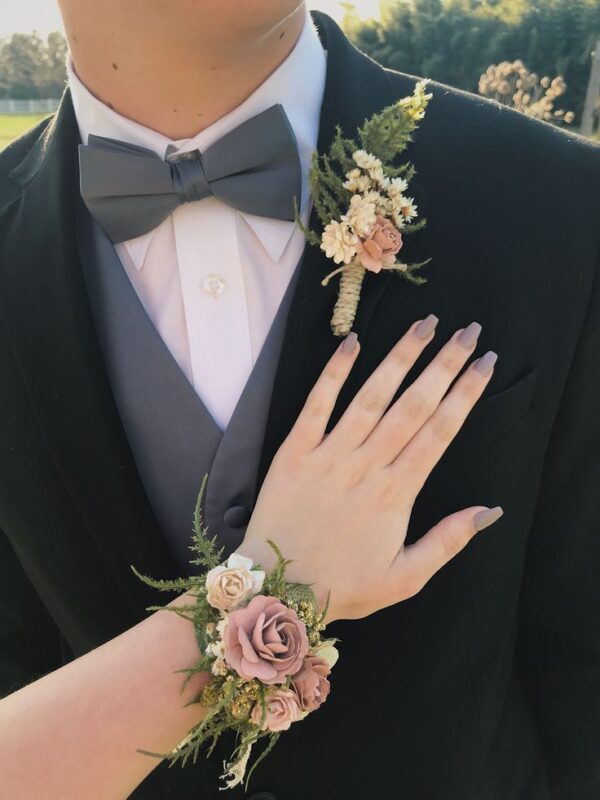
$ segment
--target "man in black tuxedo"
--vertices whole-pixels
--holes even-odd
[[[600,148],[591,142],[449,87],[432,83],[433,100],[407,154],[417,169],[415,197],[429,224],[406,245],[412,262],[431,256],[426,285],[415,287],[388,274],[368,275],[356,323],[362,350],[335,418],[412,320],[439,313],[441,339],[469,318],[483,323],[482,345],[496,348],[501,356],[491,384],[429,480],[414,507],[407,539],[410,543],[445,514],[476,502],[502,503],[504,519],[445,568],[415,597],[365,620],[334,625],[343,649],[331,697],[315,719],[291,729],[256,773],[253,797],[280,800],[386,798],[443,800],[596,800],[600,795],[600,368]],[[0,530],[0,684],[5,694],[95,647],[141,620],[152,597],[130,572],[131,563],[147,574],[166,577],[178,570],[148,498],[113,395],[82,272],[75,222],[82,212],[77,155],[79,136],[68,87],[57,114],[39,123],[0,155]],[[319,285],[329,266],[323,253],[308,247],[292,295],[262,443],[256,491],[336,342],[328,327],[336,287]],[[319,129],[319,150],[326,150],[338,123],[351,136],[366,117],[413,91],[414,77],[385,70],[357,51],[328,16],[313,14],[328,60]],[[220,758],[185,769],[160,767],[131,796],[149,799],[215,797]]]

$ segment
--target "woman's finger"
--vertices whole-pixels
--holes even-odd
[[[457,434],[491,378],[498,355],[492,351],[488,351],[465,370],[431,416],[409,442],[389,468],[397,481],[403,484],[403,493],[408,489],[415,496],[419,493],[432,470]]]
[[[400,385],[426,346],[433,337],[438,318],[431,314],[426,319],[415,322],[396,344],[363,385],[351,402],[329,437],[329,444],[336,447],[341,445],[345,451],[356,449],[363,442],[380,420],[393,398]]]
[[[481,329],[480,323],[474,322],[464,329],[458,330],[440,350],[423,371],[403,393],[387,412],[360,449],[370,465],[375,468],[390,464],[415,434],[436,410],[451,385],[475,349]]]
[[[350,372],[360,350],[360,346],[356,333],[351,332],[340,344],[329,360],[306,400],[302,410],[286,440],[288,446],[297,447],[305,451],[312,450],[320,444],[324,436],[326,427],[338,397],[340,391]]]
[[[498,506],[490,509],[484,506],[478,506],[461,510],[444,518],[415,543],[402,548],[392,566],[392,579],[401,597],[397,598],[396,602],[406,599],[421,590],[434,574],[465,548],[478,531],[482,530],[497,521],[503,514],[502,508]]]

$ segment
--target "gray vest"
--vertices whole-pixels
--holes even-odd
[[[183,574],[189,574],[189,565],[193,510],[203,475],[210,473],[204,504],[205,522],[226,553],[233,551],[242,541],[255,498],[257,473],[273,383],[294,285],[299,271],[297,267],[260,353],[226,430],[221,431],[155,329],[126,274],[114,246],[95,219],[84,208],[78,228],[78,243],[95,324],[117,407],[149,501],[175,559]]]

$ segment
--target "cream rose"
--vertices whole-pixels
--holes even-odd
[[[236,609],[252,596],[260,592],[265,578],[265,571],[253,569],[252,560],[235,553],[228,558],[226,564],[217,566],[208,572],[206,576],[207,599],[209,604],[219,610],[227,612]]]

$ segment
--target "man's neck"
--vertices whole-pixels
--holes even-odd
[[[79,78],[95,96],[122,115],[175,140],[191,138],[240,104],[283,62],[298,41],[306,16],[305,6],[301,4],[286,17],[255,38],[251,37],[242,43],[233,41],[226,42],[220,47],[192,36],[176,40],[161,30],[160,19],[147,20],[133,30],[131,21],[112,18],[104,23],[102,15],[96,14],[92,18],[63,12],[73,65]],[[114,13],[128,5],[117,2]]]

